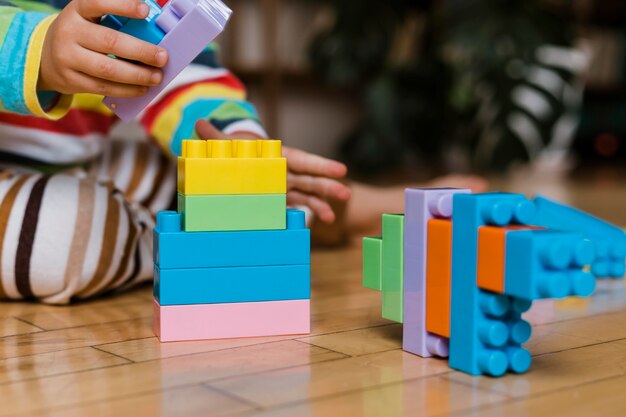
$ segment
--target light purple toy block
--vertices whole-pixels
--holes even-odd
[[[151,103],[180,72],[191,63],[194,58],[222,32],[232,12],[221,0],[171,0],[157,19],[156,24],[167,33],[159,45],[168,51],[169,59],[163,70],[163,79],[160,85],[150,88],[145,95],[134,98],[113,98],[107,96],[104,100],[104,104],[123,120],[127,122],[132,120]]]
[[[404,302],[403,350],[424,357],[436,356],[447,357],[449,350],[449,339],[429,333],[426,329],[426,273],[428,221],[433,218],[451,218],[453,195],[459,193],[472,193],[466,189],[459,189],[445,188],[443,189],[406,189],[405,200],[404,261]]]

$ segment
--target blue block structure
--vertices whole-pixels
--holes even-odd
[[[154,296],[161,306],[168,305],[180,305],[253,302],[310,299],[310,266],[306,265],[265,266],[259,267],[215,268],[171,269],[161,270],[155,265],[154,288]]]
[[[408,269],[404,269],[404,308],[411,313],[412,321],[404,317],[404,349],[421,356],[431,356],[437,345],[449,344],[449,350],[437,354],[442,357],[448,355],[451,368],[473,375],[503,376],[506,372],[525,373],[531,365],[531,355],[521,346],[531,338],[532,326],[521,317],[531,307],[533,301],[546,298],[587,297],[594,292],[596,276],[623,277],[626,254],[626,234],[619,228],[574,208],[568,207],[542,197],[530,200],[523,195],[504,193],[466,194],[466,190],[430,190],[431,199],[425,205],[410,201],[410,197],[425,192],[419,189],[407,189],[405,235],[417,236],[419,245],[405,244],[403,248],[404,259],[414,263],[412,271],[428,270],[429,230],[411,231],[412,222],[429,220],[423,215],[426,208],[433,217],[452,218],[451,274],[444,263],[432,276],[427,274],[421,286],[406,286]],[[450,301],[450,320],[438,329],[424,319],[421,329],[415,315],[427,308],[426,303]],[[451,289],[447,301],[445,293],[429,298],[429,284]],[[379,251],[372,251],[368,253],[377,259],[364,259],[364,266],[377,266]],[[437,339],[425,337],[435,330],[439,331]],[[422,339],[416,339],[416,331],[422,332]],[[485,226],[490,226],[484,233],[480,230]]]
[[[453,198],[453,242],[451,296],[450,367],[474,375],[482,375],[501,376],[508,370],[519,373],[526,372],[532,360],[528,351],[519,346],[526,341],[521,337],[515,338],[509,337],[516,334],[515,329],[529,327],[521,318],[521,314],[530,307],[530,303],[500,294],[491,293],[477,288],[477,255],[478,228],[485,225],[504,226],[511,224],[530,224],[533,220],[536,211],[533,203],[520,194],[491,193],[487,194],[456,194]]]
[[[157,225],[154,232],[154,255],[155,263],[161,270],[168,269],[231,267],[310,264],[310,230],[305,227],[304,212],[293,209],[287,209],[287,230],[247,231],[205,232],[188,233],[181,230],[180,214],[172,211],[159,212],[157,216]]]
[[[530,301],[547,298],[563,298],[569,296],[588,296],[592,294],[595,288],[595,280],[591,272],[583,270],[585,266],[591,264],[595,257],[595,249],[592,243],[581,234],[555,231],[551,230],[526,230],[509,232],[506,239],[505,284],[505,294]]]
[[[557,230],[579,232],[594,243],[596,247],[596,257],[591,266],[592,273],[598,277],[622,278],[625,274],[626,244],[626,233],[621,229],[604,221],[572,207],[566,206],[539,195],[535,200],[537,210],[536,225]]]

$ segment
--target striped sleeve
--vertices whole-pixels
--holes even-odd
[[[66,113],[71,103],[72,97],[54,92],[37,91],[37,84],[41,59],[41,53],[46,33],[55,16],[49,12],[53,10],[49,8],[34,7],[39,11],[25,11],[22,7],[28,7],[32,2],[8,2],[4,0],[0,0],[0,111],[58,119]]]
[[[195,137],[194,125],[197,120],[202,119],[208,120],[217,128],[227,134],[244,134],[265,138],[267,135],[260,122],[254,106],[248,102],[245,87],[230,71],[216,64],[216,59],[204,51],[202,62],[197,61],[185,69],[168,87],[167,91],[158,98],[140,117],[140,121],[149,136],[153,137],[164,150],[173,155],[181,155],[182,140]]]

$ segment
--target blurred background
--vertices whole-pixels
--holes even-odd
[[[349,164],[352,177],[369,181],[418,180],[450,172],[474,172],[491,175],[524,170],[582,176],[593,175],[618,181],[626,155],[626,3],[622,0],[234,0],[228,1],[235,12],[232,21],[220,40],[224,62],[246,84],[270,135],[307,150],[341,159]]]

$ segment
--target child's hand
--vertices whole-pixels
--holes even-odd
[[[138,0],[73,0],[63,10],[52,24],[46,35],[42,53],[38,85],[38,90],[51,90],[66,94],[79,93],[90,93],[115,97],[133,97],[145,94],[150,86],[158,85],[162,79],[162,72],[155,67],[163,67],[167,61],[167,53],[163,48],[97,24],[104,14],[114,14],[131,18],[144,19],[148,14],[149,10],[146,4]],[[110,58],[107,54],[147,64],[145,66],[118,59]]]
[[[308,206],[323,222],[332,223],[335,219],[335,214],[327,200],[335,200],[346,201],[350,199],[351,191],[347,186],[336,180],[345,176],[347,172],[345,165],[339,162],[332,160],[297,149],[283,146],[283,155],[287,160],[288,172],[287,179],[288,185],[287,202],[291,205],[301,205]],[[205,120],[199,120],[196,124],[196,130],[199,136],[204,139],[251,139],[246,137],[227,135],[218,130],[211,124]]]

